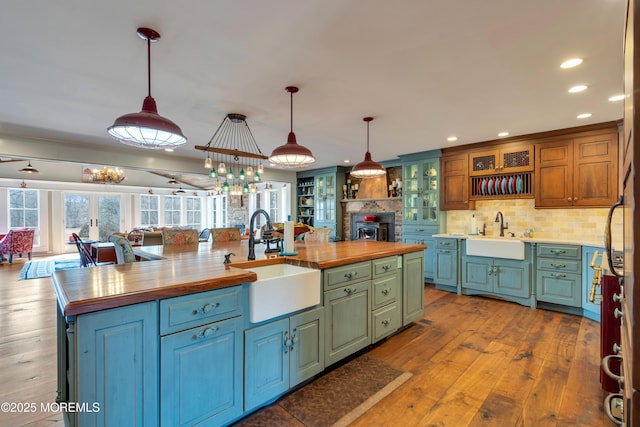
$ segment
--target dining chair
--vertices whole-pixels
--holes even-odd
[[[76,233],[72,233],[72,236],[76,245],[77,250],[78,250],[82,267],[91,267],[97,265],[95,261],[89,252],[86,245],[82,240]]]
[[[240,229],[236,227],[229,227],[225,228],[211,228],[212,241],[215,245],[216,242],[221,242],[240,241],[241,239]]]
[[[328,242],[331,232],[331,228],[314,228],[313,230],[305,233],[303,233],[303,240],[309,242]]]
[[[142,237],[142,246],[163,245],[163,235],[161,231],[144,231]]]
[[[200,242],[205,242],[209,241],[211,234],[211,232],[209,228],[205,228],[200,232],[198,240]]]
[[[116,256],[116,260],[117,264],[122,264],[127,263],[136,262],[136,258],[131,245],[130,241],[126,238],[116,234],[112,234],[108,239],[114,246]]]
[[[199,231],[194,229],[165,228],[162,229],[163,245],[177,245],[198,244]]]

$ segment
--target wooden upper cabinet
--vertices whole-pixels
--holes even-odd
[[[617,196],[618,154],[618,136],[616,130],[607,132],[539,143],[535,144],[535,207],[607,207],[616,202]]]
[[[469,152],[469,175],[473,176],[525,172],[534,170],[534,160],[533,151],[534,147],[533,143],[509,143],[483,150]]]
[[[458,210],[475,209],[475,201],[469,200],[469,178],[468,155],[466,151],[464,152],[448,154],[442,157],[442,191],[441,198],[442,202],[441,207],[442,210]]]

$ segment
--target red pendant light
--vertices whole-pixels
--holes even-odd
[[[309,165],[315,162],[315,158],[309,149],[296,143],[296,137],[293,131],[293,94],[298,92],[298,87],[289,86],[285,88],[288,93],[289,91],[291,98],[291,129],[288,135],[287,143],[274,149],[268,160],[273,164],[291,168],[302,167]]]
[[[373,117],[366,117],[362,119],[367,123],[367,149],[364,160],[354,166],[350,173],[351,176],[362,179],[378,177],[384,175],[386,171],[385,167],[379,163],[373,161],[369,149],[369,124],[373,119]]]
[[[186,139],[179,126],[170,120],[158,114],[156,103],[151,94],[150,44],[160,39],[160,34],[153,29],[141,27],[137,29],[137,34],[143,39],[147,41],[148,53],[148,94],[143,103],[142,110],[137,113],[126,114],[117,118],[112,126],[108,128],[108,133],[124,144],[136,147],[151,149],[170,149],[186,143]]]

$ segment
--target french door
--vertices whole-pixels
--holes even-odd
[[[91,193],[64,193],[64,220],[65,239],[70,240],[72,233],[76,233],[84,240],[92,240],[107,241],[109,236],[115,232],[120,231],[121,221],[121,201],[119,195],[107,195]]]

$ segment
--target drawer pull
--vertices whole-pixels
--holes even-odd
[[[613,414],[612,409],[612,405],[616,408],[621,408],[623,404],[623,398],[622,394],[616,393],[610,393],[604,400],[603,406],[604,406],[605,413],[610,420],[616,425],[618,426],[622,425],[622,420]]]
[[[450,246],[451,244],[451,242],[441,242],[440,244],[444,246]]]
[[[388,270],[392,267],[389,265],[384,265],[381,267],[385,272],[390,271]]]
[[[344,275],[345,278],[349,280],[353,279],[353,278],[357,277],[358,273],[357,271],[353,272],[349,272]]]
[[[612,298],[614,302],[620,302],[624,299],[623,298],[622,294],[613,294]]]
[[[558,278],[566,278],[566,274],[564,274],[550,273],[551,277]]]
[[[390,293],[390,289],[389,288],[385,288],[381,290],[381,293],[385,296],[386,296]]]
[[[390,320],[391,319],[383,319],[381,322],[381,323],[383,326],[387,326],[391,323]]]
[[[200,339],[207,338],[214,334],[214,332],[218,331],[220,328],[216,326],[217,327],[212,327],[206,328],[199,333],[192,336],[193,339]]]
[[[452,251],[448,250],[441,250],[438,252],[443,253],[449,253]]]
[[[194,309],[192,312],[193,315],[197,315],[200,313],[207,314],[212,312],[214,308],[216,308],[220,306],[220,302],[216,302],[214,305],[208,303],[203,306],[199,309]]]
[[[357,288],[355,288],[345,287],[344,290],[349,296],[357,291]]]
[[[424,232],[424,229],[416,229],[417,232]]]
[[[550,252],[556,255],[563,254],[567,252],[565,250],[555,249],[551,249]]]
[[[290,349],[291,345],[291,341],[288,334],[288,331],[285,331],[284,336],[283,346],[284,348],[284,353],[287,354]]]
[[[617,320],[618,319],[622,318],[624,314],[623,311],[617,308],[615,308],[614,312],[614,316]]]
[[[555,268],[566,268],[566,264],[561,264],[551,263],[550,265]]]

